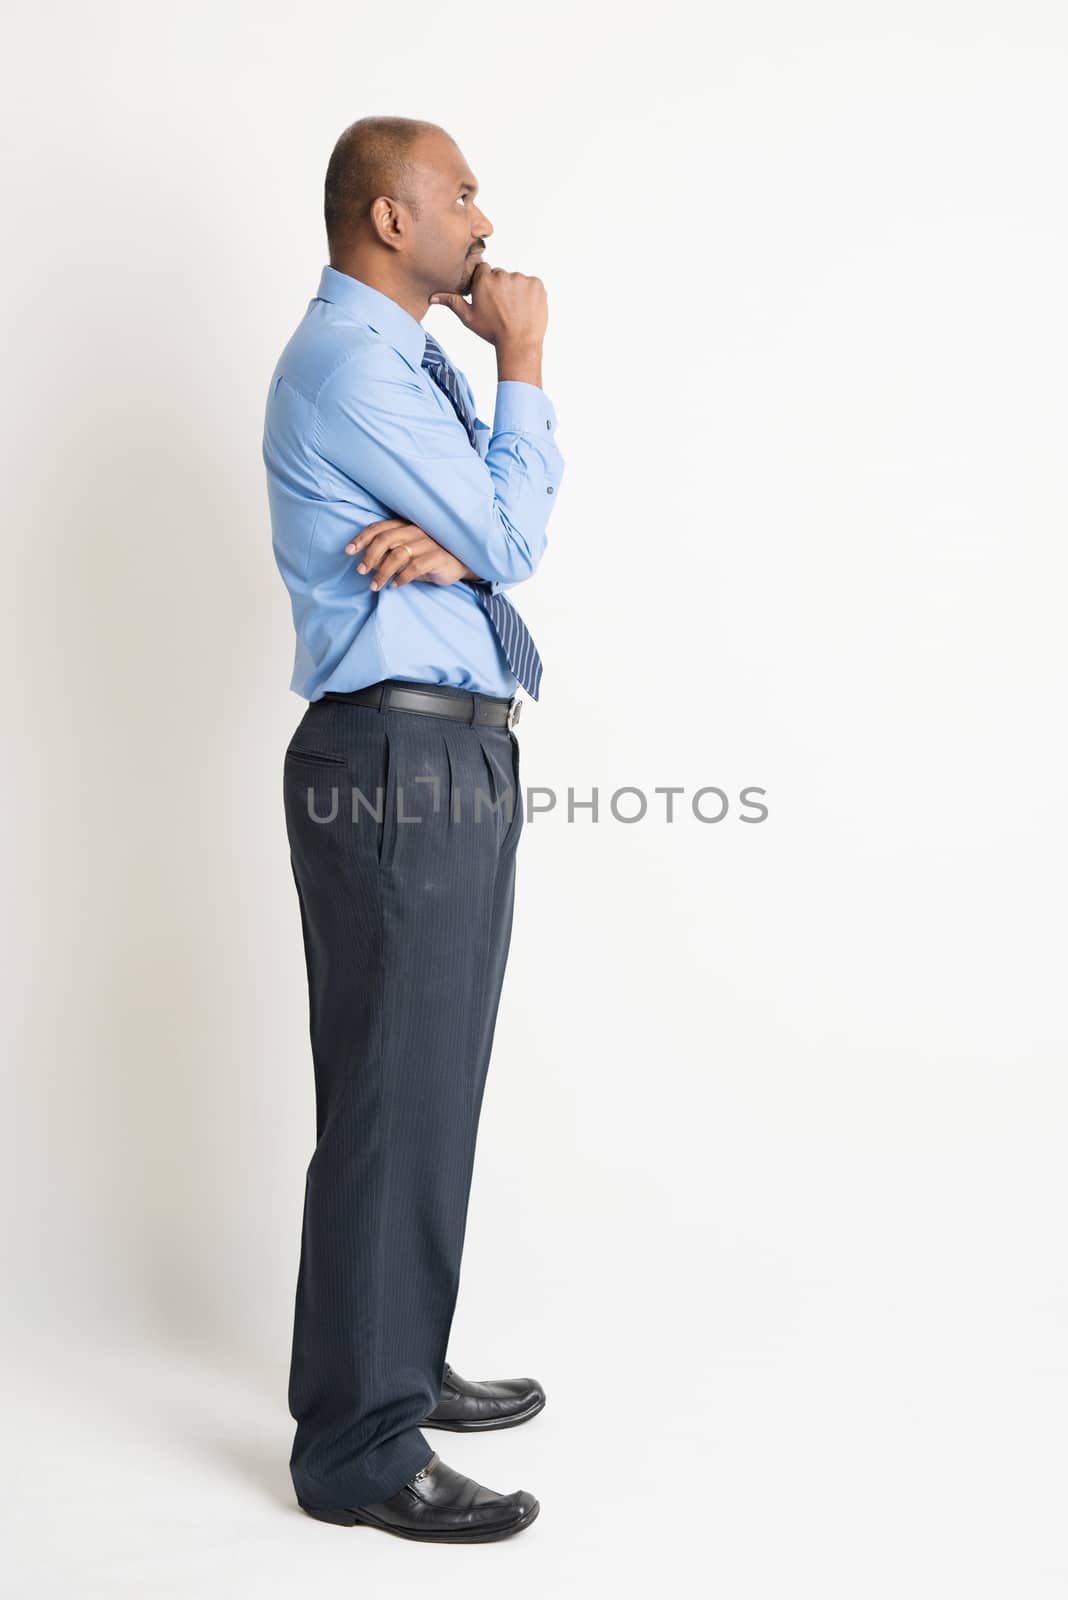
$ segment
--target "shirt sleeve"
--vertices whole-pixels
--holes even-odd
[[[473,448],[461,421],[443,409],[414,374],[400,370],[384,351],[366,350],[351,357],[326,378],[317,398],[317,447],[324,460],[400,518],[413,522],[490,584],[495,592],[532,576],[547,544],[546,529],[565,464],[555,442],[556,416],[551,402],[538,386],[512,379],[498,382],[493,429],[484,458]]]
[[[554,438],[557,424],[555,411],[542,390],[537,386],[518,380],[504,380],[505,387],[511,385],[516,391],[521,404],[526,404],[528,395],[534,414],[528,419],[534,425],[534,436],[540,440],[542,426],[548,436]],[[500,413],[495,413],[494,425],[488,424],[477,415],[477,402],[470,382],[465,372],[456,367],[457,373],[465,388],[471,413],[474,417],[476,432],[481,436],[489,436],[490,440],[495,432],[500,430]],[[519,579],[493,580],[480,584],[492,593],[497,593],[514,587]],[[502,398],[498,392],[498,405]],[[561,469],[562,476],[562,457],[560,457]]]

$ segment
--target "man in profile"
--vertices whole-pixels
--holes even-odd
[[[505,1538],[533,1522],[539,1504],[528,1491],[493,1492],[443,1463],[420,1429],[489,1430],[525,1422],[544,1406],[542,1386],[530,1378],[467,1382],[445,1361],[463,1245],[477,1128],[511,934],[516,850],[523,825],[516,724],[522,688],[537,700],[542,660],[508,592],[537,570],[563,470],[553,407],[540,384],[548,299],[540,279],[489,267],[482,257],[491,226],[476,202],[477,182],[452,138],[433,123],[377,115],[356,121],[338,139],[326,173],[325,212],[330,261],[270,380],[263,439],[275,557],[291,598],[297,645],[291,687],[309,703],[284,755],[284,806],[307,965],[318,1140],[307,1170],[288,1400],[297,1427],[289,1466],[300,1505],[315,1518],[447,1543]],[[470,383],[420,323],[430,303],[443,304],[496,351],[498,382],[492,429],[478,417]]]

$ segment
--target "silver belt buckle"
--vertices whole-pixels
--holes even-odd
[[[506,728],[510,730],[514,728],[519,719],[523,701],[517,696],[513,696],[509,704],[506,723]]]

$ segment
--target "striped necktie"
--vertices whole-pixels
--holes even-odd
[[[503,593],[494,594],[484,584],[469,584],[474,590],[493,625],[514,675],[533,700],[537,701],[542,672],[542,661],[533,640],[515,607]],[[478,449],[473,417],[470,412],[462,386],[443,349],[430,333],[426,333],[426,348],[422,360],[423,367],[447,396],[464,426],[473,448]]]

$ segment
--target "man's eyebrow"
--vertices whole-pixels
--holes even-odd
[[[470,182],[466,180],[461,180],[459,184],[459,188],[467,190],[473,193],[477,192],[478,188],[477,182]]]

